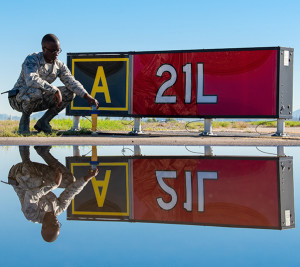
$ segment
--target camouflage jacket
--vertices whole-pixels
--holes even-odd
[[[42,223],[44,216],[46,212],[53,212],[56,216],[60,214],[65,211],[70,204],[72,200],[76,195],[80,193],[87,183],[84,178],[80,178],[74,182],[69,185],[58,197],[51,191],[58,187],[54,181],[48,181],[39,187],[33,188],[28,188],[28,186],[23,183],[13,187],[17,194],[21,203],[21,208],[23,213],[27,220],[36,223]]]
[[[84,88],[81,83],[77,81],[71,73],[67,66],[63,63],[60,60],[56,59],[53,64],[47,63],[44,58],[42,52],[38,53],[34,53],[26,57],[25,61],[22,65],[22,69],[19,77],[13,89],[18,89],[21,93],[28,88],[37,88],[43,91],[48,91],[54,94],[58,90],[57,86],[51,85],[58,76],[62,82],[66,87],[77,95],[83,98],[87,92]]]

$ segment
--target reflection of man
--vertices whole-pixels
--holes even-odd
[[[42,224],[42,228],[41,233],[45,241],[52,242],[56,240],[60,232],[60,224],[57,218],[58,215],[65,211],[75,196],[84,188],[88,181],[98,174],[98,170],[92,170],[90,169],[86,175],[75,181],[74,176],[50,154],[49,147],[35,147],[39,155],[46,161],[48,165],[38,163],[30,161],[29,154],[29,147],[24,147],[20,147],[20,153],[22,160],[22,162],[15,165],[11,168],[8,176],[9,182],[15,181],[13,187],[17,194],[21,203],[22,210],[26,218],[30,221]],[[63,183],[66,185],[66,189],[58,197],[51,191],[56,188],[62,185]]]
[[[30,114],[37,111],[48,110],[41,119],[38,120],[34,127],[38,132],[43,131],[49,134],[52,130],[49,122],[73,100],[75,94],[87,100],[89,105],[93,105],[98,106],[98,101],[91,96],[83,87],[80,82],[76,81],[65,64],[57,59],[58,55],[61,51],[59,39],[53,34],[46,34],[42,40],[42,48],[43,52],[38,53],[34,53],[28,56],[23,63],[21,73],[14,87],[9,93],[9,102],[12,108],[23,113],[19,125],[19,134],[25,134],[29,133]],[[65,86],[59,87],[51,85],[55,81],[58,76]]]

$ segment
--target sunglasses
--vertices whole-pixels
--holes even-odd
[[[49,49],[46,47],[43,48],[47,49],[50,53],[55,54],[60,54],[62,51],[61,47],[59,50],[53,50]]]

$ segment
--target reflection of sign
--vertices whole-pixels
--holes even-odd
[[[134,220],[138,221],[193,224],[248,227],[272,228],[279,229],[281,225],[280,215],[286,211],[280,211],[280,203],[278,181],[278,171],[279,165],[278,158],[247,158],[243,159],[233,158],[222,158],[190,159],[178,158],[156,159],[133,159],[133,184]],[[292,193],[290,187],[289,193],[285,192],[287,195]]]
[[[80,194],[78,194],[72,202],[71,209],[71,213],[76,216],[91,216],[118,217],[129,217],[129,201],[128,168],[128,162],[106,162],[100,161],[98,166],[99,170],[97,177],[92,178],[91,182],[86,186]],[[90,163],[83,163],[75,162],[77,163],[70,163],[71,171],[77,177],[84,176],[90,168]]]
[[[128,96],[129,90],[128,86],[129,72],[129,58],[116,57],[94,58],[83,57],[77,58],[76,57],[71,60],[72,73],[78,81],[80,81],[86,90],[99,101],[99,109],[100,114],[105,113],[118,114],[116,115],[124,114],[128,114]],[[78,113],[83,114],[90,115],[90,108],[86,100],[79,97],[76,97],[71,103],[71,105],[67,111],[67,113],[74,114]]]
[[[86,187],[88,191],[81,193],[75,197],[72,210],[68,209],[68,219],[91,220],[112,219],[124,219],[123,214],[129,221],[140,222],[148,222],[190,224],[262,228],[279,229],[295,227],[293,187],[292,158],[287,157],[174,157],[115,157],[99,158],[101,173]],[[127,207],[126,211],[108,213],[102,209],[106,204],[109,195],[118,196],[118,201],[124,202],[123,207]],[[82,160],[87,162],[87,158],[76,158],[76,164],[72,158],[68,159],[76,175],[83,175],[89,165],[88,163],[78,163]],[[112,178],[118,183],[111,187]],[[128,184],[130,184],[131,194],[128,197]],[[120,171],[116,174],[117,168]],[[122,176],[121,171],[125,172]]]
[[[176,191],[172,187],[168,186],[164,179],[172,178],[173,179],[177,179],[177,171],[165,171],[156,171],[156,178],[158,183],[163,191],[169,195],[170,195],[171,199],[169,202],[165,202],[162,197],[156,199],[159,206],[164,210],[172,210],[176,206],[178,198]],[[205,171],[206,172],[197,171],[197,198],[198,206],[197,210],[203,212],[204,210],[204,179],[217,179],[219,173],[215,172],[211,172]],[[185,180],[186,190],[185,194],[186,196],[186,200],[183,206],[187,211],[192,211],[193,207],[192,191],[192,171],[185,171]]]

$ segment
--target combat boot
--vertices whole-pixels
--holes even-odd
[[[52,128],[50,124],[50,122],[57,114],[58,113],[53,110],[49,109],[37,122],[34,127],[38,132],[42,131],[46,133],[50,133],[52,132]]]
[[[18,133],[21,134],[29,134],[30,132],[30,126],[29,128],[30,120],[30,114],[23,112],[22,111],[22,115],[19,123],[19,128]]]

